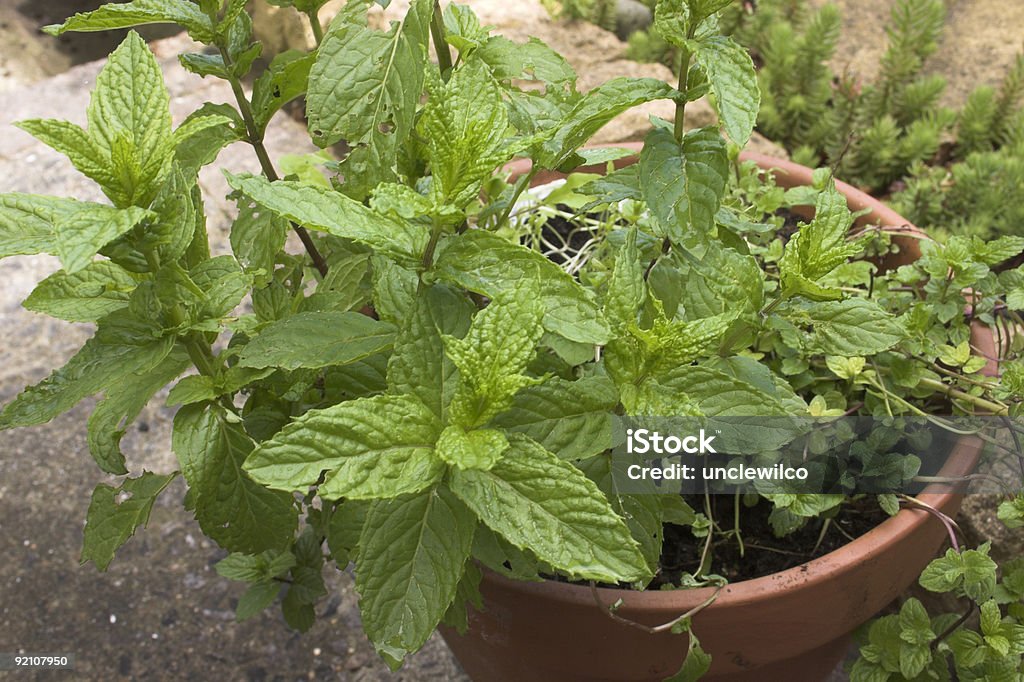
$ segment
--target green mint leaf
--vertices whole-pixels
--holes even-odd
[[[480,47],[488,40],[490,27],[481,26],[479,19],[469,6],[451,3],[444,9],[443,20],[445,31],[445,40],[459,51],[460,55],[465,58],[473,50]]]
[[[231,186],[265,208],[288,220],[339,237],[350,239],[367,245],[382,253],[407,263],[416,264],[426,247],[430,235],[424,226],[384,216],[338,192],[325,188],[292,181],[271,182],[261,176],[237,175],[226,173]]]
[[[494,572],[516,580],[539,582],[543,580],[540,574],[540,561],[529,551],[516,548],[499,535],[486,526],[478,525],[474,538],[473,558]]]
[[[99,205],[91,205],[83,207],[55,225],[55,235],[58,254],[67,273],[73,274],[85,268],[91,263],[94,256],[106,245],[143,222],[155,220],[157,216],[151,211],[135,207],[120,209]]]
[[[234,124],[238,119],[238,115],[216,113],[216,106],[208,103],[187,118],[178,128],[174,129],[171,139],[171,145],[176,149],[194,137],[201,136],[211,129],[220,129]]]
[[[62,270],[43,280],[24,301],[23,306],[27,309],[71,322],[94,322],[108,314],[127,306],[129,296],[139,281],[122,268],[108,261],[92,262],[77,273],[70,274]]]
[[[677,367],[658,377],[659,382],[668,389],[682,393],[699,406],[701,413],[710,417],[736,417],[781,416],[790,414],[775,395],[727,373],[709,367],[684,365]]]
[[[432,0],[413,0],[407,15],[401,22],[395,22],[389,32],[382,33],[358,24],[335,20],[321,43],[309,79],[311,85],[307,97],[309,129],[315,143],[324,148],[344,139],[351,145],[370,145],[388,166],[393,165],[396,149],[411,133],[423,84],[430,19],[434,4]]]
[[[310,53],[294,50],[289,50],[276,55],[268,68],[256,81],[253,87],[252,103],[253,115],[258,130],[265,130],[272,117],[286,104],[306,93],[310,71],[318,53]]]
[[[516,130],[531,141],[545,139],[553,135],[575,106],[582,102],[583,96],[573,90],[568,91],[557,88],[550,88],[545,91],[533,90],[519,90],[503,82],[506,89],[505,95],[508,101],[510,121]],[[570,152],[566,158],[575,159],[574,153]]]
[[[270,550],[257,554],[231,553],[215,565],[215,570],[220,576],[233,580],[254,583],[272,580],[285,574],[296,565],[296,556],[289,551]]]
[[[374,502],[370,508],[359,544],[360,548],[356,563],[356,588],[360,595],[360,612],[367,635],[379,652],[399,662],[406,654],[419,650],[429,637],[455,598],[458,584],[471,549],[476,520],[463,503],[443,486],[422,493]]]
[[[809,326],[811,333],[805,340],[805,350],[810,353],[849,357],[870,356],[892,348],[906,338],[907,333],[900,321],[873,301],[865,299],[848,299],[841,301],[833,301],[801,306],[787,309],[784,313],[793,323]]]
[[[230,240],[232,251],[248,272],[254,276],[256,286],[262,286],[268,283],[273,275],[277,255],[283,249],[286,239],[289,225],[287,220],[268,210],[260,210],[259,205],[248,199],[240,197],[238,203],[238,214],[231,227]]]
[[[607,347],[607,364],[610,375],[619,383],[629,383],[643,376],[660,376],[710,353],[719,345],[723,336],[736,319],[736,312],[690,321],[669,320],[659,315],[649,329],[632,328],[630,336],[618,339]]]
[[[690,4],[685,0],[658,0],[655,8],[654,19],[654,29],[665,41],[677,47],[685,46],[687,37],[690,33],[691,26],[695,23],[699,23],[700,19],[691,18]]]
[[[449,336],[443,337],[446,352],[459,370],[460,381],[451,405],[451,421],[467,429],[485,425],[493,416],[507,408],[516,392],[532,381],[522,373],[535,356],[537,344],[543,333],[541,322],[542,311],[536,284],[525,278],[503,298],[494,300],[482,311],[476,315],[467,335],[461,339]]]
[[[1012,235],[1004,235],[994,239],[986,240],[975,237],[971,239],[971,251],[974,259],[986,265],[995,265],[1014,257],[1024,251],[1024,237]]]
[[[708,18],[735,2],[735,0],[685,0],[689,6],[691,12],[695,19],[699,23],[703,22]]]
[[[361,500],[346,500],[335,508],[331,516],[328,528],[327,539],[332,558],[336,561],[339,567],[343,568],[358,554],[358,542],[365,524],[365,520],[373,501]]]
[[[508,116],[498,84],[480,61],[472,60],[456,69],[447,83],[430,87],[430,98],[417,124],[417,132],[424,141],[431,172],[431,199],[435,207],[450,205],[460,210],[477,197],[484,182],[511,157],[512,151],[505,142]]]
[[[253,442],[222,407],[197,404],[182,407],[175,416],[172,446],[189,487],[196,518],[205,534],[230,551],[256,553],[272,549],[284,549],[290,544],[297,525],[298,516],[289,494],[267,489],[251,479],[242,469],[242,464],[254,448]]]
[[[932,592],[960,592],[980,603],[989,599],[996,587],[996,563],[988,556],[989,544],[985,543],[976,550],[967,550],[960,554],[950,548],[944,556],[932,561],[921,574],[919,581],[922,587]]]
[[[461,634],[465,634],[468,629],[469,606],[473,606],[478,611],[483,610],[483,602],[479,589],[479,585],[482,579],[482,572],[475,562],[467,562],[463,575],[458,584],[455,598],[442,619],[442,623],[454,629]]]
[[[281,590],[281,582],[264,582],[251,585],[239,598],[236,608],[236,622],[243,622],[263,611],[277,598]]]
[[[422,216],[430,215],[435,207],[428,198],[411,187],[395,183],[382,183],[374,188],[370,201],[370,206],[379,213],[409,220]]]
[[[32,255],[43,252],[55,254],[57,250],[55,231],[57,223],[62,222],[85,206],[91,206],[75,200],[16,193],[0,194],[0,258],[16,255]]]
[[[176,347],[159,365],[148,371],[129,375],[115,386],[108,388],[106,397],[98,403],[89,418],[87,440],[91,454],[102,471],[118,475],[126,474],[125,458],[120,449],[120,442],[127,429],[154,395],[186,370],[190,363],[184,350]]]
[[[486,40],[482,47],[474,52],[474,57],[484,62],[490,69],[495,79],[504,83],[519,80],[535,80],[559,88],[575,89],[577,74],[569,63],[564,58],[541,41],[532,37],[524,44],[514,42],[502,36],[493,36]]]
[[[537,164],[542,168],[555,169],[560,167],[599,130],[617,116],[631,108],[652,100],[673,98],[677,92],[661,80],[646,78],[615,78],[590,91],[573,106],[559,123],[549,133],[549,137],[534,156]]]
[[[487,470],[493,467],[500,457],[508,447],[508,440],[502,432],[494,429],[478,429],[467,431],[460,426],[449,425],[441,434],[436,445],[438,456],[448,464],[464,469],[474,469]]]
[[[578,188],[577,192],[584,195],[595,198],[579,209],[586,212],[603,205],[615,204],[627,199],[638,200],[642,198],[639,176],[639,164],[631,164],[592,181]]]
[[[699,407],[684,394],[672,390],[660,384],[657,379],[648,378],[619,385],[620,399],[627,415],[634,416],[700,416]]]
[[[198,321],[211,320],[219,320],[233,310],[252,288],[252,278],[241,271],[236,260],[230,256],[219,256],[202,262],[191,270],[189,275],[196,286],[205,293],[196,316]]]
[[[172,124],[169,109],[169,97],[159,64],[145,42],[135,32],[131,32],[112,54],[98,76],[87,111],[88,135],[102,152],[115,184],[102,186],[106,193],[117,206],[148,206],[168,169],[172,146]]]
[[[440,423],[448,423],[448,409],[458,384],[458,375],[455,365],[446,353],[442,335],[462,337],[470,327],[474,305],[463,295],[442,285],[429,287],[415,297],[412,310],[405,317],[403,327],[395,343],[395,348],[388,365],[388,384],[390,393],[414,395],[434,413]]]
[[[997,513],[998,517],[1007,528],[1014,529],[1024,527],[1024,494],[1019,493],[1011,500],[1006,500],[1000,503]]]
[[[176,478],[177,474],[161,475],[145,472],[140,477],[125,479],[119,489],[103,484],[97,486],[92,494],[86,522],[81,559],[82,563],[92,561],[100,571],[105,571],[113,559],[116,551],[132,536],[138,527],[147,524],[156,497]],[[123,495],[128,495],[127,499],[120,500]]]
[[[201,194],[195,174],[186,175],[183,169],[173,164],[151,207],[157,216],[157,220],[139,227],[103,248],[100,252],[129,271],[139,273],[146,273],[150,270],[145,253],[155,253],[161,263],[173,263],[188,253],[192,263],[209,258],[209,252]]]
[[[290,585],[281,603],[283,616],[289,627],[301,633],[308,632],[315,622],[316,616],[314,605],[297,597],[297,592]]]
[[[188,0],[134,0],[130,2],[106,4],[95,10],[76,14],[61,24],[47,26],[42,29],[50,35],[58,36],[68,31],[87,32],[103,31],[155,23],[176,23],[186,28],[192,38],[198,42],[212,43],[214,36],[212,21],[195,3]]]
[[[316,293],[305,300],[303,306],[316,306],[322,309],[345,311],[361,308],[371,298],[371,293],[365,283],[371,260],[371,253],[356,253],[345,256],[341,255],[330,258],[330,271],[317,288]]]
[[[647,291],[639,252],[636,245],[637,230],[634,226],[627,233],[625,243],[616,256],[614,268],[604,303],[604,316],[615,330],[636,324],[638,313],[646,298]]]
[[[584,289],[570,275],[539,253],[482,230],[471,230],[444,241],[435,265],[436,272],[442,279],[492,298],[500,298],[511,292],[515,282],[521,277],[539,277],[540,299],[544,311],[543,324],[545,329],[573,341],[595,344],[607,343],[610,332],[592,294]]]
[[[186,176],[193,176],[203,167],[213,162],[223,148],[232,143],[244,139],[244,123],[237,111],[231,105],[206,103],[190,116],[173,132],[173,142],[175,146],[175,161]]]
[[[258,368],[275,367],[291,370],[302,368],[320,368],[351,363],[389,348],[394,343],[395,331],[392,325],[355,312],[322,311],[301,313],[270,324],[248,342],[238,356],[241,366]]]
[[[97,332],[64,367],[53,372],[48,378],[26,390],[0,412],[0,429],[6,429],[41,424],[70,409],[83,399],[110,388],[132,374],[143,373],[159,365],[170,352],[174,344],[173,337],[158,338],[153,329],[131,316],[127,311],[122,310],[111,314],[99,322]]]
[[[228,80],[231,76],[225,66],[223,56],[218,54],[188,53],[178,55],[179,62],[183,68],[190,72],[203,78],[210,76],[226,80]]]
[[[689,621],[687,621],[687,636],[689,640],[687,655],[681,668],[676,674],[666,679],[665,682],[697,682],[711,669],[712,657],[703,650],[697,637],[689,626]]]
[[[903,643],[900,647],[899,662],[900,674],[908,680],[917,678],[928,666],[932,661],[932,653],[930,648],[926,645],[914,645]]]
[[[729,164],[725,142],[714,128],[703,128],[687,133],[681,146],[675,139],[671,131],[656,127],[647,136],[640,158],[640,185],[643,196],[661,229],[661,236],[665,236],[677,243],[684,243],[690,235],[709,235],[715,226],[715,216],[719,208],[729,174]]]
[[[900,639],[904,642],[914,645],[929,645],[935,637],[927,611],[920,601],[915,598],[911,598],[906,601],[901,608],[899,613]],[[903,674],[908,677],[915,677],[920,671],[909,675]]]
[[[222,393],[214,379],[204,375],[191,375],[183,378],[169,391],[166,402],[168,406],[186,405],[214,400]]]
[[[899,498],[894,494],[881,494],[877,496],[879,505],[889,516],[894,516],[900,511]]]
[[[581,460],[600,453],[611,447],[613,441],[612,426],[612,414],[618,402],[618,396],[613,384],[605,377],[588,377],[574,381],[552,378],[542,383],[524,388],[517,393],[508,409],[491,420],[494,427],[524,434],[548,450],[567,460]]]
[[[861,241],[846,241],[854,217],[847,206],[846,198],[831,183],[826,190],[818,194],[814,219],[791,237],[779,263],[784,296],[801,295],[812,300],[835,300],[841,298],[839,290],[819,286],[816,282],[840,265],[862,252],[863,248]]]
[[[577,464],[581,469],[599,488],[609,500],[614,511],[624,519],[645,560],[647,565],[652,573],[657,570],[663,541],[662,497],[668,498],[672,496],[657,494],[657,490],[653,489],[653,482],[649,482],[647,493],[631,494],[622,493],[616,486],[612,470],[612,460],[609,455],[590,458]]]
[[[99,146],[87,132],[78,125],[66,121],[43,119],[19,121],[16,126],[27,132],[48,146],[65,155],[79,172],[98,183],[102,188],[114,188],[117,184],[117,180],[112,173],[110,154]]]
[[[679,304],[689,315],[696,317],[708,317],[738,310],[741,316],[759,312],[764,305],[765,275],[754,256],[741,254],[716,242],[710,242],[699,259],[684,251],[685,262],[682,269],[683,283],[680,289],[681,296]]]
[[[294,420],[271,439],[261,444],[246,461],[245,468],[254,479],[274,489],[304,492],[318,481],[322,472],[328,473],[319,488],[319,495],[325,499],[371,499],[421,491],[442,477],[444,465],[433,451],[440,431],[435,415],[415,397],[386,395],[345,402],[322,410],[313,410]]]
[[[714,104],[721,123],[729,137],[740,147],[746,146],[755,126],[761,98],[753,62],[748,52],[731,38],[712,34],[696,42],[696,58],[706,73],[714,95]]]
[[[623,520],[617,516],[600,490],[576,468],[522,435],[509,434],[510,448],[490,471],[452,469],[451,488],[485,524],[519,549],[528,549],[544,562],[574,578],[612,583],[636,581],[650,576],[647,565]]]
[[[384,256],[374,255],[371,258],[372,296],[374,307],[380,319],[399,325],[409,318],[420,280],[419,273],[410,268],[401,266]]]

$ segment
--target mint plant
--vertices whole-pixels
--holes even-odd
[[[827,171],[817,172],[815,186],[784,191],[764,172],[736,158],[756,123],[760,97],[752,59],[718,24],[730,0],[661,0],[655,29],[681,53],[676,87],[653,79],[615,79],[583,94],[567,61],[535,39],[521,45],[490,33],[467,7],[419,0],[385,32],[368,27],[368,0],[351,0],[325,29],[320,20],[321,1],[277,0],[307,16],[319,41],[312,53],[283,52],[245,88],[261,49],[242,0],[134,0],[74,16],[50,32],[103,30],[154,22],[176,22],[211,50],[180,57],[185,69],[230,83],[235,105],[206,104],[174,129],[158,63],[134,32],[111,56],[96,84],[85,129],[58,120],[21,123],[102,187],[110,205],[32,195],[0,194],[0,256],[54,253],[64,266],[29,295],[25,307],[70,321],[95,323],[95,334],[65,366],[17,397],[0,412],[0,429],[43,424],[88,397],[103,394],[88,422],[89,448],[101,470],[122,480],[97,486],[89,507],[82,558],[105,570],[177,475],[189,486],[185,502],[206,534],[229,553],[216,567],[223,576],[248,583],[237,617],[251,617],[279,598],[287,624],[302,631],[313,624],[325,564],[354,565],[364,628],[382,657],[394,666],[422,646],[440,621],[462,630],[479,599],[481,567],[526,580],[547,577],[644,589],[659,574],[665,523],[689,528],[701,547],[701,562],[671,587],[717,584],[714,547],[744,541],[740,499],[732,525],[676,495],[627,494],[615,486],[610,449],[613,416],[930,416],[939,410],[1017,415],[1019,392],[985,378],[971,350],[961,291],[972,290],[972,317],[992,323],[1001,319],[1007,281],[989,267],[1024,246],[1018,238],[923,245],[925,257],[886,274],[860,256],[894,248],[878,229],[850,233],[855,220]],[[538,173],[616,161],[623,153],[584,146],[599,128],[628,108],[656,98],[676,102],[674,121],[656,120],[636,163],[605,174],[572,176],[565,188],[538,202],[529,187]],[[226,174],[239,209],[230,234],[231,255],[211,256],[197,172],[234,141],[251,146],[263,174]],[[132,472],[119,440],[141,409],[168,386],[167,403],[177,407],[171,444],[179,472]],[[289,159],[283,178],[262,140],[284,104],[304,96],[312,141],[326,149],[346,143],[324,177],[314,159]],[[848,496],[765,493],[776,535],[830,520]],[[586,247],[560,267],[538,237],[539,222],[558,216],[589,235]],[[686,103],[711,93],[722,127],[686,131]],[[711,663],[691,631],[682,680],[702,675]],[[778,212],[814,205],[814,217],[793,232]],[[511,179],[501,170],[516,156],[532,160],[530,171]],[[305,251],[286,250],[287,231],[295,231]],[[879,505],[894,514],[902,501],[890,494]],[[689,631],[688,615],[670,624],[674,633]]]

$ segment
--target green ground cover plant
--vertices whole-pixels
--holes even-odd
[[[53,253],[63,265],[28,297],[27,309],[95,326],[95,334],[68,363],[3,407],[0,429],[43,424],[87,398],[102,395],[88,422],[88,446],[100,469],[118,480],[97,485],[89,505],[82,558],[105,570],[177,476],[188,485],[184,503],[207,535],[228,552],[217,571],[249,585],[237,608],[243,619],[279,600],[289,626],[308,630],[324,593],[323,567],[354,565],[364,629],[382,657],[395,667],[423,645],[440,621],[465,629],[468,609],[479,607],[480,566],[526,580],[547,577],[644,589],[658,575],[666,523],[689,530],[701,559],[667,589],[719,584],[714,548],[743,541],[745,508],[768,504],[776,536],[822,527],[858,495],[769,493],[736,498],[734,518],[717,517],[708,499],[623,493],[613,485],[609,435],[613,416],[765,417],[1019,415],[1022,366],[1008,359],[1003,383],[981,374],[985,362],[970,353],[970,323],[1001,323],[1021,272],[994,274],[991,266],[1024,249],[1024,238],[925,240],[917,263],[882,273],[868,258],[895,250],[888,233],[859,228],[827,169],[809,187],[783,191],[768,174],[736,157],[755,129],[761,96],[751,57],[719,24],[731,0],[664,0],[657,5],[655,30],[680,53],[677,84],[621,77],[581,94],[569,63],[536,39],[521,45],[489,32],[466,6],[418,0],[385,32],[368,27],[368,1],[352,0],[326,28],[320,24],[321,0],[276,0],[308,16],[319,41],[314,51],[279,54],[261,74],[250,73],[261,51],[242,0],[137,0],[76,15],[49,32],[106,30],[156,22],[177,22],[209,50],[180,56],[187,70],[231,84],[235,105],[207,104],[174,127],[158,62],[141,39],[131,32],[98,76],[85,128],[57,120],[24,121],[20,126],[59,151],[103,189],[109,204],[21,193],[0,195],[0,256]],[[997,587],[995,568],[958,547],[926,571],[926,588],[960,591],[981,605],[981,634],[924,621],[918,609],[875,625],[884,643],[864,647],[863,679],[909,679],[941,668],[948,654],[963,677],[1019,668],[1024,643],[1018,567],[1007,567]],[[636,163],[605,174],[578,176],[538,205],[529,187],[538,172],[613,162],[625,152],[584,147],[592,135],[619,113],[655,98],[676,102],[674,121],[656,120]],[[238,206],[227,255],[212,256],[196,173],[235,141],[252,146],[263,174],[226,174]],[[133,471],[119,439],[144,406],[168,387],[178,472]],[[262,139],[284,104],[304,96],[311,140],[323,148],[346,149],[321,171],[322,156],[290,161],[282,178]],[[558,216],[590,235],[565,269],[548,256],[537,233]],[[722,126],[686,131],[686,103],[712,92]],[[711,663],[685,617],[672,630],[689,634],[687,662],[675,680],[697,679]],[[1008,523],[1020,524],[1021,496],[1010,494],[1000,512]],[[512,179],[502,169],[517,156],[532,159],[531,171]],[[876,504],[891,515],[913,499],[886,494]],[[890,652],[889,628],[915,648]],[[902,457],[898,481],[918,475],[912,460]],[[809,206],[814,218],[793,222],[791,209]],[[291,231],[304,248],[287,249]]]
[[[927,58],[936,51],[946,25],[946,4],[941,0],[902,0],[895,4],[885,31],[890,41],[875,79],[866,82],[854,74],[835,72],[828,64],[835,58],[842,25],[839,9],[829,3],[815,10],[804,0],[761,0],[755,3],[734,3],[722,13],[722,29],[750,51],[757,64],[763,100],[758,119],[758,131],[787,149],[794,161],[811,166],[830,166],[840,178],[880,196],[888,196],[902,215],[940,239],[955,233],[988,237],[1022,233],[1020,206],[1024,79],[1024,54],[1010,68],[999,87],[978,86],[959,111],[939,104],[946,85],[942,76],[923,73]],[[655,30],[640,30],[630,36],[627,54],[636,60],[678,65],[679,53]],[[550,3],[552,10],[614,30],[615,3],[570,1]]]

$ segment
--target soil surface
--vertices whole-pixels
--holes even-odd
[[[888,517],[875,503],[846,504],[825,528],[825,521],[813,520],[784,538],[776,538],[768,520],[771,506],[762,500],[752,508],[741,507],[740,512],[742,522],[742,546],[734,539],[714,545],[711,551],[711,572],[722,576],[733,582],[758,578],[789,569],[822,556],[841,547],[879,525]],[[660,561],[662,572],[650,589],[657,589],[663,584],[677,584],[683,574],[696,572],[701,564],[703,540],[694,538],[690,530],[666,524],[664,547]],[[734,516],[734,498],[730,495],[716,495],[711,498],[714,517],[727,528]],[[703,509],[703,498],[687,500],[696,509]]]

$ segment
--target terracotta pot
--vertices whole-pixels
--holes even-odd
[[[708,679],[759,682],[816,682],[824,679],[849,650],[851,632],[887,605],[914,581],[947,536],[942,523],[925,511],[906,509],[840,549],[800,566],[765,577],[731,584],[722,589],[714,603],[694,617],[692,626],[714,661]],[[638,592],[600,588],[596,599],[590,588],[553,581],[516,582],[485,569],[481,589],[486,611],[470,613],[470,630],[464,637],[445,627],[440,631],[468,674],[477,682],[565,682],[603,680],[661,680],[679,670],[687,648],[687,637],[664,633],[655,635],[610,619],[605,607],[622,599],[619,616],[651,627],[668,622],[710,598],[713,589]],[[844,183],[837,183],[853,210],[869,209],[860,224],[879,224],[907,234],[897,238],[901,246],[900,263],[918,258],[917,241],[923,234],[879,201]],[[751,154],[744,157],[776,172],[779,184],[788,187],[811,182],[811,170],[787,161]],[[971,471],[980,453],[979,441],[965,437],[955,445],[941,475],[960,476]],[[960,496],[931,487],[919,499],[951,516],[959,510]],[[992,348],[991,332],[977,328],[975,345]],[[541,173],[535,181],[539,184],[557,178],[557,174]],[[511,171],[525,173],[529,165],[513,164]]]

